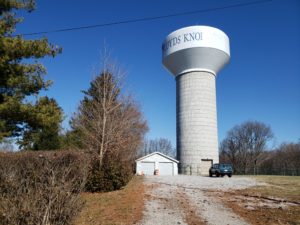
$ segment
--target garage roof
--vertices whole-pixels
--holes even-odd
[[[179,163],[179,161],[162,153],[160,152],[155,152],[151,153],[147,155],[135,160],[136,162],[141,161],[144,159],[145,159],[153,155],[157,154],[170,160],[176,163]]]

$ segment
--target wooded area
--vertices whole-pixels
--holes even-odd
[[[261,122],[253,121],[248,121],[234,127],[227,133],[227,137],[220,143],[220,162],[227,163],[231,163],[233,166],[235,174],[249,174],[256,175],[260,174],[265,175],[289,175],[296,176],[300,175],[300,143],[287,143],[281,144],[277,149],[270,149],[268,145],[273,138],[273,134],[270,127]]]

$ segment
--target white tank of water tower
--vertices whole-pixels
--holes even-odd
[[[168,71],[175,76],[176,84],[176,109],[177,157],[179,161],[179,171],[182,174],[197,175],[207,175],[211,164],[219,162],[216,99],[216,77],[218,72],[229,62],[230,58],[229,38],[224,32],[216,28],[207,26],[190,26],[175,31],[169,34],[164,41],[162,47],[162,58],[163,64]]]

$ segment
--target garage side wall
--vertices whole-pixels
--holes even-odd
[[[174,175],[178,175],[178,164],[174,162],[173,163],[173,167]]]

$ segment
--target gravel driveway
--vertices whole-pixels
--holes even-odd
[[[222,205],[218,198],[212,197],[207,195],[208,191],[223,190],[243,189],[245,188],[258,185],[258,182],[253,179],[244,177],[234,177],[230,178],[226,177],[222,178],[178,175],[179,176],[151,176],[145,177],[145,182],[147,186],[146,205],[143,219],[140,224],[143,225],[157,225],[192,224],[199,225],[203,224],[220,225],[224,225],[228,224],[233,225],[242,225],[247,224],[244,220],[235,214],[229,209]]]

